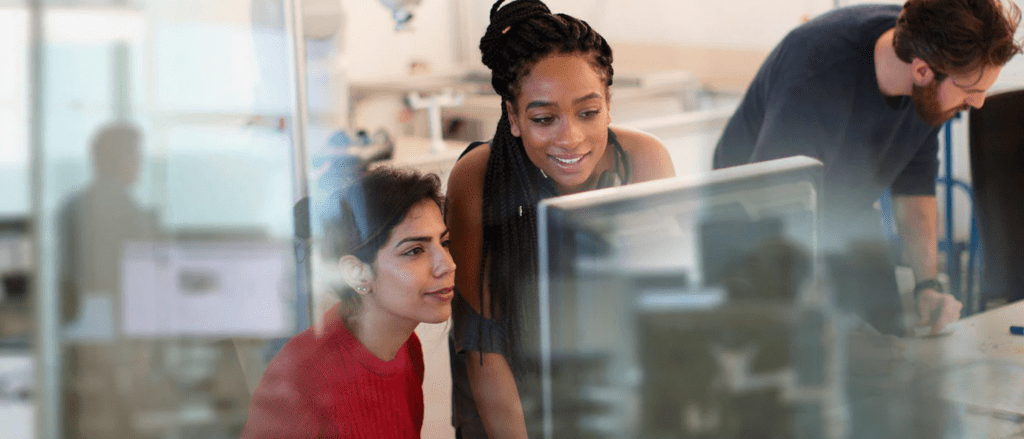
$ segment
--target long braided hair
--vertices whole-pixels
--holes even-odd
[[[509,363],[516,370],[523,368],[520,342],[521,332],[522,299],[533,298],[537,296],[537,248],[536,206],[540,200],[558,194],[554,182],[544,176],[526,155],[521,139],[512,135],[507,105],[515,106],[521,90],[522,80],[537,62],[551,54],[585,54],[609,86],[613,83],[612,51],[606,40],[584,21],[564,14],[553,14],[541,0],[513,0],[503,7],[504,0],[497,0],[491,8],[489,25],[480,42],[483,63],[492,71],[492,86],[502,99],[502,114],[490,144],[490,153],[484,178],[482,204],[483,216],[483,244],[479,282],[482,306],[485,278],[490,297],[489,312],[506,336],[505,352],[510,354]]]

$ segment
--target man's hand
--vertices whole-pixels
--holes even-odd
[[[917,326],[931,326],[930,334],[936,334],[946,325],[959,319],[963,304],[950,294],[941,293],[933,289],[923,289],[918,296],[917,305],[920,318]]]

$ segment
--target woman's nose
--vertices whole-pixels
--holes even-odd
[[[575,122],[571,118],[567,118],[556,142],[557,145],[568,148],[572,148],[581,143],[583,137],[582,128],[579,123]]]
[[[434,274],[438,277],[444,276],[454,271],[456,266],[452,257],[447,248],[444,248],[442,251],[438,252],[438,256],[435,261]]]

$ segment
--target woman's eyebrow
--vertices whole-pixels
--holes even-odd
[[[405,243],[410,242],[431,242],[432,238],[428,236],[414,236],[412,237],[408,237],[403,239],[396,243],[394,247],[397,247]],[[449,234],[449,230],[447,228],[438,236],[443,237]]]
[[[397,247],[405,243],[410,242],[430,242],[432,238],[427,236],[416,236],[414,237],[408,237],[403,239],[396,243],[394,247]]]
[[[587,100],[594,99],[600,99],[602,94],[595,92],[582,97],[578,98],[573,101],[574,104],[582,102]]]
[[[526,107],[527,110],[538,107],[553,106],[554,106],[554,103],[547,101],[534,101],[529,103]]]
[[[534,108],[540,107],[555,106],[554,102],[539,100],[528,103],[526,107],[527,110]],[[603,96],[598,92],[594,92],[589,94],[582,97],[577,98],[573,100],[573,104],[577,104],[581,102],[593,99],[599,99]]]

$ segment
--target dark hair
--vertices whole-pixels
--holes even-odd
[[[126,163],[126,160],[138,160],[140,154],[139,150],[142,136],[138,128],[133,124],[125,122],[115,122],[100,128],[94,136],[91,145],[93,162],[98,174],[114,174],[127,165],[137,166],[137,162],[133,164]]]
[[[325,242],[324,254],[334,259],[346,255],[353,255],[363,262],[374,266],[378,251],[388,240],[393,229],[403,221],[411,208],[424,200],[430,200],[443,210],[443,197],[440,192],[440,178],[435,174],[423,174],[411,169],[400,169],[383,166],[369,172],[335,195],[339,206],[338,215],[328,220],[324,226]],[[339,295],[342,301],[342,314],[351,314],[359,308],[359,296],[346,286],[342,286]]]
[[[902,61],[910,63],[915,57],[924,61],[935,71],[936,79],[941,80],[951,73],[966,73],[990,66],[1003,66],[1016,54],[1021,53],[1021,44],[1013,38],[1021,17],[1020,9],[1012,2],[1004,4],[1001,0],[910,0],[905,3],[897,21],[894,34],[894,47],[897,55]]]
[[[553,14],[544,3],[538,0],[515,0],[502,7],[503,0],[497,0],[491,8],[489,25],[480,42],[483,63],[492,71],[492,86],[502,99],[502,114],[490,144],[490,153],[485,173],[482,198],[483,234],[479,291],[483,295],[485,278],[490,296],[490,316],[496,320],[506,336],[505,351],[510,354],[509,362],[512,367],[519,368],[520,305],[518,298],[536,296],[537,250],[536,207],[539,200],[558,194],[554,183],[545,178],[525,154],[521,139],[511,134],[507,103],[515,106],[523,78],[538,61],[551,54],[585,54],[609,87],[613,83],[612,51],[606,40],[584,21],[564,14]]]

